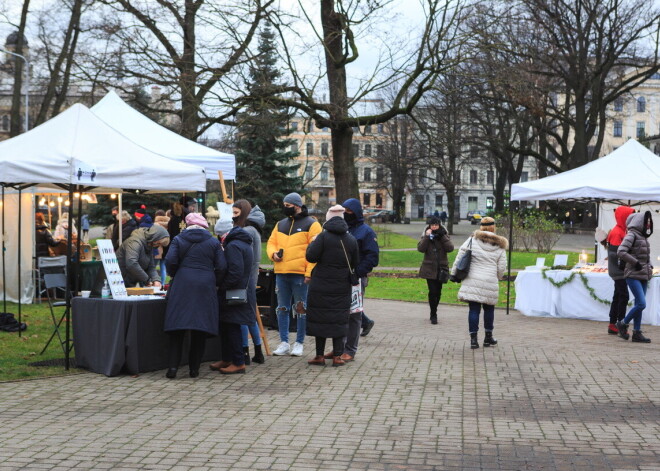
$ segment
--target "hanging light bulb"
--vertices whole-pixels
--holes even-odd
[[[62,196],[58,196],[57,201],[61,203],[63,201],[63,197]]]
[[[49,204],[50,207],[54,207],[55,206],[55,202],[54,201],[50,201]]]
[[[117,198],[117,195],[113,193],[113,194],[110,195],[110,198],[114,200],[115,199]]]
[[[77,198],[78,198],[80,197],[80,193],[76,192],[75,194],[74,192],[74,197]]]
[[[69,206],[70,205],[70,201],[68,200],[67,200],[64,202],[65,206]]]
[[[44,197],[42,197],[39,201],[39,206],[44,206],[46,203],[46,201]]]

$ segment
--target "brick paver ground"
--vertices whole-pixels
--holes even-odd
[[[470,350],[467,329],[467,307],[441,307],[439,326],[430,326],[424,304],[368,300],[368,313],[378,322],[370,335],[363,340],[355,362],[341,368],[307,366],[306,362],[313,354],[313,339],[308,338],[304,358],[269,357],[264,365],[251,366],[247,375],[223,376],[205,369],[195,381],[181,371],[177,380],[165,380],[163,371],[140,375],[110,378],[89,373],[66,377],[0,384],[0,469],[45,469],[318,470],[660,470],[660,327],[647,327],[645,331],[655,342],[649,345],[635,344],[607,335],[605,323],[563,319],[528,318],[514,311],[508,318],[501,309],[496,311],[497,347]],[[270,331],[271,344],[276,344],[276,334]]]

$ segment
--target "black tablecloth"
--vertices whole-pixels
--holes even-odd
[[[163,330],[166,305],[166,299],[150,300],[119,300],[77,297],[73,299],[72,310],[73,339],[77,366],[110,376],[115,376],[121,373],[135,374],[163,369],[167,368],[169,337]],[[214,361],[220,359],[220,345],[219,336],[207,340],[203,361]],[[187,364],[188,339],[185,341],[183,352],[182,364]]]

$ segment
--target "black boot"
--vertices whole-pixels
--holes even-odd
[[[265,363],[265,358],[262,352],[261,345],[254,345],[255,353],[254,357],[252,357],[252,362],[259,364],[261,364]]]
[[[483,342],[484,347],[494,346],[497,345],[498,341],[492,337],[492,332],[487,332],[485,333],[484,344]]]
[[[650,343],[651,339],[644,337],[641,330],[633,330],[632,338],[632,342],[646,343]]]
[[[430,318],[431,324],[436,325],[437,325],[438,321],[437,320],[437,314],[435,313],[431,313]]]
[[[249,347],[243,347],[245,361],[245,365],[249,365],[251,364],[249,351]]]
[[[471,341],[471,349],[478,349],[479,347],[477,336],[477,333],[470,333]]]
[[[176,377],[178,370],[177,368],[169,368],[166,373],[166,377],[170,379],[172,379],[176,378]]]
[[[621,320],[617,322],[616,326],[618,330],[618,335],[625,340],[629,340],[628,328],[629,324],[626,324]]]

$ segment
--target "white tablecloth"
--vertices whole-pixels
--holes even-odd
[[[609,321],[609,313],[610,305],[599,302],[592,298],[577,274],[571,282],[559,288],[552,285],[549,280],[543,279],[541,271],[520,271],[515,279],[516,297],[515,308],[527,316],[571,318],[604,321]],[[660,325],[660,280],[657,276],[650,280],[646,297],[646,308],[643,313],[642,322],[646,324]],[[614,283],[607,273],[585,273],[589,286],[594,289],[597,296],[602,299],[611,300],[614,288]],[[549,270],[544,273],[555,282],[559,282],[570,276],[572,272],[564,270]],[[630,304],[634,298],[630,293]]]

